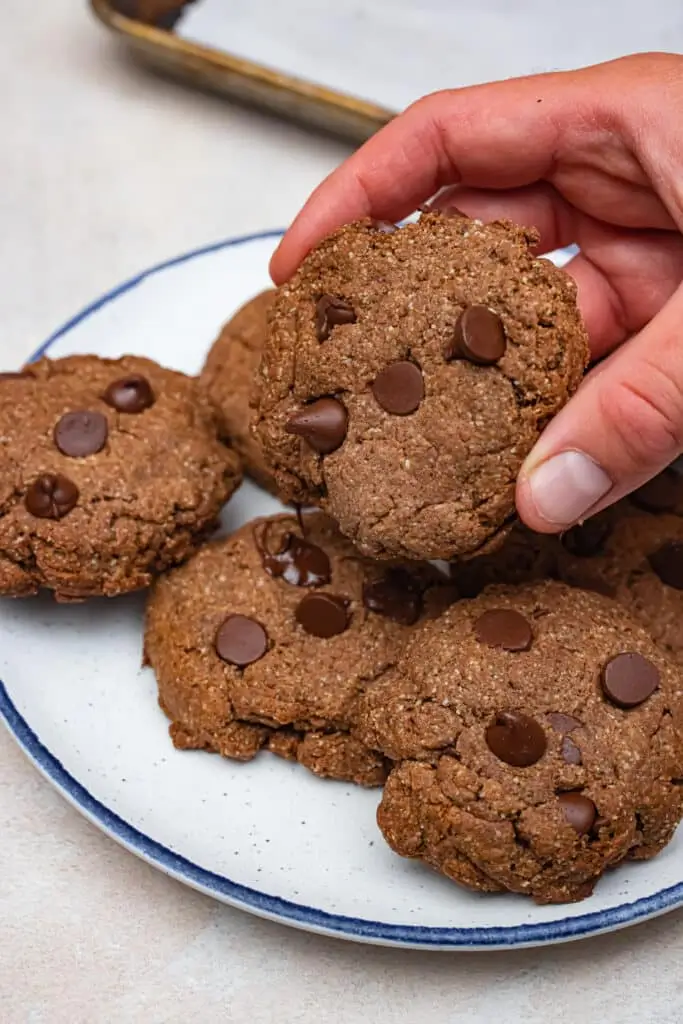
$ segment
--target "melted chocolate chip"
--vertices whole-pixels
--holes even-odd
[[[547,746],[545,734],[541,726],[533,717],[517,712],[499,712],[496,716],[495,722],[488,726],[486,733],[486,742],[493,754],[506,763],[516,767],[527,767],[533,765],[543,757]]]
[[[422,597],[423,589],[420,583],[412,573],[402,567],[394,567],[387,570],[383,576],[375,580],[366,582],[363,587],[363,604],[370,611],[384,616],[404,625],[413,625],[418,619],[422,610],[423,601]]]
[[[572,716],[564,713],[554,712],[549,712],[546,717],[553,730],[563,735],[570,733],[581,726],[583,722]]]
[[[79,491],[76,485],[68,478],[61,474],[46,473],[39,476],[31,484],[27,490],[24,501],[27,511],[33,516],[58,520],[64,517],[76,506],[79,496]]]
[[[268,648],[268,639],[266,631],[261,624],[249,617],[239,614],[228,615],[217,631],[215,641],[216,652],[222,660],[241,668],[253,663],[261,658],[266,652]]]
[[[346,408],[339,400],[329,397],[325,397],[313,402],[291,416],[284,427],[287,432],[303,437],[313,450],[323,455],[332,453],[341,446],[346,437],[348,418]]]
[[[377,375],[373,383],[372,390],[376,401],[385,411],[393,415],[410,415],[418,409],[424,397],[424,383],[421,371],[415,364],[409,361],[399,361],[389,365]]]
[[[602,671],[602,686],[605,694],[613,704],[624,709],[629,709],[644,703],[658,688],[660,679],[659,672],[655,665],[637,652],[625,652],[617,655],[608,661]]]
[[[447,360],[463,359],[479,365],[490,365],[499,361],[506,352],[506,339],[504,327],[501,318],[486,306],[480,305],[472,305],[464,310],[456,322],[453,332],[453,336],[444,353]]]
[[[156,400],[150,382],[142,375],[133,374],[127,377],[116,380],[109,385],[102,398],[105,402],[120,412],[131,414],[137,414],[152,406]]]
[[[630,500],[640,508],[651,512],[658,513],[672,511],[683,499],[683,475],[673,468],[669,467],[630,495]]]
[[[354,310],[350,303],[342,298],[324,294],[319,299],[316,305],[316,333],[319,341],[323,342],[328,339],[333,328],[337,326],[342,326],[355,323],[357,318]]]
[[[89,456],[102,450],[106,443],[108,435],[108,425],[106,417],[98,412],[83,410],[79,410],[64,414],[54,427],[53,437],[56,447],[66,456],[77,458]]]
[[[572,792],[560,794],[558,801],[568,824],[580,835],[588,833],[593,826],[597,816],[597,809],[592,800],[580,793]]]
[[[683,544],[679,541],[667,541],[659,549],[651,554],[648,559],[651,568],[664,584],[678,590],[683,590]]]
[[[331,567],[329,558],[323,549],[293,534],[289,533],[285,536],[280,550],[274,552],[267,549],[267,529],[269,524],[267,521],[260,540],[256,530],[254,535],[265,571],[274,578],[282,578],[291,585],[302,587],[317,587],[329,583],[331,578]]]
[[[478,641],[490,647],[495,647],[512,652],[528,651],[531,646],[533,639],[531,626],[524,616],[512,609],[492,609],[483,613],[474,624],[475,633]]]
[[[347,629],[349,621],[348,610],[348,603],[345,599],[326,593],[313,593],[305,596],[299,603],[296,610],[296,620],[308,634],[322,638],[328,638],[342,633]]]
[[[563,545],[572,555],[582,558],[592,557],[601,553],[608,538],[612,531],[612,524],[606,518],[598,516],[587,520],[582,524],[576,525],[562,535],[561,541]]]
[[[563,761],[568,764],[582,765],[582,755],[579,747],[570,736],[564,736],[561,744],[560,751]]]

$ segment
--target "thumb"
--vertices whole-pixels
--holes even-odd
[[[521,468],[516,497],[519,514],[528,526],[540,532],[559,532],[624,496],[659,472],[683,451],[683,285],[648,325],[589,374],[572,400],[551,422]]]

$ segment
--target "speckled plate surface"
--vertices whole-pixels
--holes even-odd
[[[515,896],[479,896],[463,891],[415,863],[399,860],[384,844],[374,822],[379,793],[317,779],[303,769],[264,754],[248,765],[233,764],[208,753],[174,751],[167,736],[167,721],[158,708],[152,672],[141,668],[142,595],[75,606],[56,606],[49,597],[0,603],[0,713],[10,731],[41,772],[70,802],[111,837],[158,868],[219,900],[288,924],[357,941],[438,949],[502,948],[562,941],[624,927],[683,904],[683,833],[652,863],[632,864],[610,874],[586,902],[568,907],[537,907]],[[222,321],[242,302],[268,284],[266,267],[278,231],[217,244],[157,267],[120,286],[77,315],[42,347],[53,355],[94,352],[108,357],[137,352],[188,372],[196,372]],[[225,511],[227,528],[279,507],[273,498],[246,483]]]

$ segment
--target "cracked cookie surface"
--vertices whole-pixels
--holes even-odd
[[[323,513],[313,513],[300,520],[290,514],[252,521],[229,538],[208,544],[185,565],[157,582],[148,601],[145,643],[147,658],[157,676],[160,704],[172,721],[171,735],[176,746],[214,751],[228,757],[249,760],[264,746],[281,756],[297,760],[317,774],[372,786],[381,784],[386,776],[386,760],[359,740],[355,731],[358,701],[365,690],[394,662],[414,623],[424,616],[437,613],[449,599],[450,589],[431,566],[411,565],[410,571],[364,560]]]
[[[0,375],[0,594],[25,597],[43,588],[52,589],[59,600],[77,600],[96,595],[114,595],[148,586],[154,575],[187,558],[216,523],[220,509],[241,480],[237,455],[217,440],[214,410],[200,394],[196,380],[137,356],[108,361],[94,356],[73,356],[57,360],[41,359],[18,374]]]
[[[410,638],[398,670],[392,670],[365,697],[359,720],[359,736],[397,762],[387,782],[378,814],[380,828],[395,852],[420,859],[464,885],[486,891],[507,890],[530,895],[538,902],[566,902],[586,897],[604,870],[624,859],[652,857],[669,841],[681,815],[681,775],[683,771],[681,684],[679,671],[647,634],[621,607],[601,595],[575,590],[555,581],[492,588],[477,598],[454,603],[437,622],[426,624]]]
[[[514,484],[519,467],[548,419],[565,403],[579,384],[587,359],[587,339],[577,310],[575,285],[565,273],[531,254],[532,234],[505,222],[489,224],[432,213],[396,231],[366,221],[346,226],[323,241],[275,296],[263,358],[256,430],[286,498],[323,506],[364,553],[377,557],[449,558],[468,555],[495,543],[514,517]]]
[[[272,492],[277,493],[277,485],[268,467],[260,444],[251,430],[254,390],[258,380],[257,372],[266,336],[267,316],[275,294],[272,288],[256,296],[243,305],[224,326],[211,348],[200,376],[200,386],[205,389],[218,412],[219,434],[238,452],[246,471],[252,478]]]

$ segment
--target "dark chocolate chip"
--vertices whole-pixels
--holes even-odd
[[[583,722],[572,716],[564,713],[554,712],[549,712],[546,717],[553,730],[563,735],[570,733],[581,726]]]
[[[513,609],[492,609],[483,613],[474,624],[475,633],[479,642],[490,647],[495,647],[512,652],[528,651],[531,646],[533,639],[531,626],[525,617]]]
[[[608,519],[599,516],[587,520],[582,524],[576,525],[562,535],[561,541],[564,547],[573,555],[581,558],[596,556],[602,552],[605,544],[612,531],[612,524]]]
[[[268,636],[262,625],[253,619],[240,614],[232,614],[225,619],[217,631],[215,641],[216,652],[222,660],[238,667],[244,667],[259,660],[266,652],[268,648]]]
[[[413,413],[419,408],[424,396],[424,382],[422,374],[418,366],[409,361],[399,361],[391,364],[381,371],[375,379],[372,386],[373,394],[378,404],[387,412],[394,415],[408,415]]]
[[[53,438],[56,446],[63,455],[76,458],[85,457],[96,453],[102,450],[106,443],[108,435],[108,425],[106,417],[97,411],[78,410],[64,414],[56,424],[53,433]]]
[[[580,836],[589,832],[594,825],[597,815],[597,809],[592,800],[580,793],[574,792],[566,792],[559,795],[558,800],[567,822]]]
[[[33,379],[33,374],[27,371],[15,371],[9,372],[0,372],[0,381],[23,379]]]
[[[328,638],[342,633],[347,629],[349,620],[348,611],[348,603],[345,599],[326,593],[313,593],[305,596],[299,603],[296,610],[296,620],[308,634],[322,638]]]
[[[636,707],[646,701],[658,688],[660,679],[659,671],[651,661],[636,652],[625,652],[617,655],[608,661],[602,671],[602,686],[606,696],[617,706],[624,709]]]
[[[411,625],[417,621],[422,611],[422,597],[423,589],[420,583],[412,573],[400,567],[394,567],[387,570],[384,575],[375,580],[366,582],[363,587],[363,604],[369,611],[382,615],[404,625]]]
[[[515,767],[528,767],[540,760],[545,753],[547,744],[545,734],[541,726],[534,718],[519,712],[501,712],[496,715],[495,722],[488,726],[486,732],[486,742],[493,754],[501,760]]]
[[[453,336],[446,349],[445,356],[446,360],[463,359],[479,365],[490,365],[499,361],[506,352],[506,339],[504,327],[501,318],[493,311],[484,305],[472,305],[464,310],[457,320],[453,330]]]
[[[347,325],[355,323],[357,318],[354,310],[350,303],[342,298],[324,294],[318,300],[316,306],[316,329],[317,337],[320,342],[326,341],[334,327]]]
[[[654,513],[672,511],[683,499],[683,475],[670,466],[630,495],[630,500],[640,508]]]
[[[678,590],[683,590],[683,543],[676,541],[668,541],[649,556],[648,560],[652,569],[664,584]]]
[[[148,379],[141,375],[134,374],[114,381],[108,386],[103,396],[105,402],[120,412],[132,414],[137,414],[152,406],[155,401],[155,396]]]
[[[31,515],[42,518],[60,519],[67,515],[77,504],[79,496],[79,491],[76,485],[68,478],[61,474],[45,473],[36,478],[28,488],[25,497],[25,507]]]
[[[290,585],[304,587],[316,587],[329,583],[331,578],[331,567],[329,557],[323,549],[291,533],[284,536],[281,550],[274,552],[267,549],[267,533],[268,521],[261,540],[255,535],[263,566],[266,572],[275,578],[282,578]]]
[[[348,418],[346,409],[340,401],[326,396],[312,403],[292,415],[287,422],[285,428],[288,433],[300,436],[319,454],[330,454],[340,447],[346,437]]]
[[[582,755],[579,747],[570,736],[564,736],[561,744],[560,753],[565,763],[575,765],[582,765]]]

